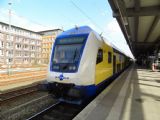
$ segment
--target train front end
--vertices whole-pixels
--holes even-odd
[[[49,84],[49,90],[57,97],[62,101],[75,103],[76,104],[80,104],[86,97],[93,96],[95,90],[92,90],[95,88],[91,85],[91,81],[95,77],[91,77],[93,73],[89,73],[93,71],[91,70],[87,70],[88,68],[93,69],[90,64],[91,64],[91,62],[87,62],[86,57],[87,50],[85,49],[87,46],[87,40],[89,35],[89,31],[87,34],[85,31],[87,29],[88,32],[88,28],[84,28],[83,29],[83,30],[79,28],[79,30],[77,29],[73,29],[62,34],[56,38],[55,43],[52,49],[52,53],[51,56],[49,69],[48,76],[47,80]]]

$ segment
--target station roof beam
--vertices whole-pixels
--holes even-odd
[[[113,12],[113,18],[114,16],[117,20],[131,50],[135,57],[136,57],[145,52],[147,53],[151,51],[153,51],[157,48],[160,47],[160,22],[160,0],[108,0]]]

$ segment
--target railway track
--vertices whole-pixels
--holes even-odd
[[[46,71],[29,71],[31,72],[28,72],[24,73],[26,72],[15,73],[10,75],[4,74],[0,74],[0,87],[11,85],[19,83],[28,82],[34,82],[32,81],[36,82],[41,81],[45,79],[46,79],[46,73],[47,75]]]
[[[61,102],[58,102],[50,106],[42,111],[27,119],[28,120],[70,120],[74,118],[83,108],[82,106],[70,104]]]
[[[8,92],[0,94],[0,103],[2,103],[13,99],[17,99],[16,98],[24,95],[33,93],[38,91],[39,89],[39,85],[36,85],[32,86],[25,88],[20,89]]]

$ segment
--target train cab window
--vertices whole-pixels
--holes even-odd
[[[103,61],[103,51],[104,50],[100,49],[98,51],[96,64],[97,64]]]
[[[112,53],[110,52],[108,52],[108,63],[111,63],[112,61]]]

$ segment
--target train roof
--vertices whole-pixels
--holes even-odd
[[[60,36],[72,35],[77,34],[88,34],[92,31],[93,31],[90,27],[86,26],[82,26],[80,27],[76,27],[68,30],[61,33]]]
[[[119,53],[120,53],[127,56],[123,51],[113,44],[114,43],[109,42],[109,40],[103,37],[102,36],[103,41],[110,46]]]
[[[100,35],[98,33],[88,26],[79,26],[81,27],[76,27],[68,30],[61,33],[58,37],[63,36],[73,35],[77,34],[75,35],[80,34],[78,35],[83,34],[90,34],[92,32],[96,35],[97,39],[102,40],[103,41],[114,49],[120,53],[125,54],[123,55],[127,55],[125,53],[113,44],[106,39]]]

